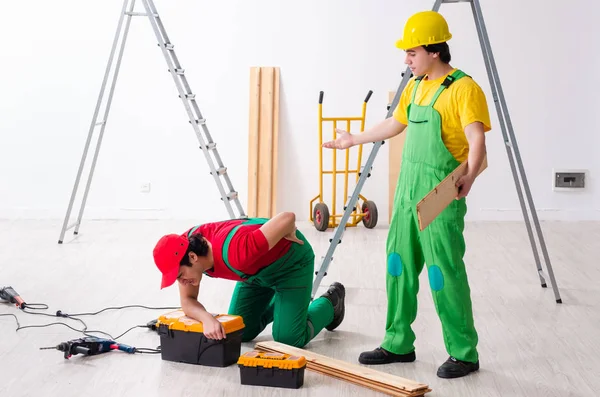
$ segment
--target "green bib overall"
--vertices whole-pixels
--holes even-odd
[[[414,98],[421,79],[417,79],[407,113],[408,117],[405,145],[403,149],[401,171],[396,190],[386,250],[387,258],[386,282],[388,301],[386,332],[382,348],[397,354],[405,354],[414,351],[415,335],[411,326],[417,315],[417,295],[419,288],[419,275],[426,263],[429,283],[437,313],[442,325],[443,336],[447,352],[457,359],[474,363],[479,359],[476,348],[478,337],[474,325],[468,280],[463,259],[465,248],[463,235],[466,206],[465,199],[455,200],[421,233],[418,228],[416,204],[460,164],[442,142],[440,113],[433,108],[437,99],[452,82],[466,75],[459,70],[448,77],[439,88],[429,104],[425,106],[414,104]]]
[[[240,226],[238,226],[230,232],[225,241],[223,249],[223,260],[230,270],[239,275],[245,281],[237,282],[232,297],[228,313],[241,316],[245,324],[242,340],[246,342],[252,340],[263,331],[268,324],[273,323],[272,333],[275,341],[301,348],[316,336],[319,332],[333,321],[334,312],[332,304],[328,299],[321,297],[310,303],[314,270],[314,253],[312,247],[299,230],[295,234],[305,244],[292,243],[289,250],[280,258],[254,275],[247,275],[232,267],[228,261],[227,253],[231,239]],[[269,219],[251,218],[242,224],[263,224]]]

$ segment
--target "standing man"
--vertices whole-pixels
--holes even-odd
[[[167,287],[178,281],[182,309],[186,316],[202,322],[205,336],[219,340],[227,337],[221,323],[213,317],[198,300],[199,288],[203,275],[237,281],[227,314],[242,316],[245,326],[242,342],[251,341],[263,331],[267,325],[273,322],[273,336],[275,341],[302,348],[324,328],[331,331],[342,323],[345,312],[345,289],[341,283],[333,283],[323,295],[311,303],[311,296],[315,255],[309,243],[295,227],[295,214],[284,211],[271,219],[256,218],[229,220],[198,225],[182,234],[167,234],[159,240],[153,252],[155,264],[162,273],[161,289]]]
[[[437,312],[442,325],[443,337],[449,358],[438,370],[437,375],[443,378],[461,377],[479,369],[479,359],[477,349],[478,337],[474,324],[468,279],[463,258],[466,249],[463,234],[466,209],[465,199],[473,184],[486,152],[484,133],[492,129],[485,94],[471,77],[450,65],[451,56],[447,42],[451,37],[446,20],[438,12],[427,11],[414,14],[406,23],[403,36],[395,45],[406,52],[406,62],[414,76],[406,86],[392,116],[361,134],[353,135],[340,130],[338,139],[324,144],[326,148],[345,149],[354,145],[384,140],[400,134],[408,127],[402,158],[401,172],[396,190],[390,228],[386,246],[387,262],[386,284],[388,299],[386,332],[381,346],[372,351],[362,353],[358,360],[364,364],[383,364],[395,362],[411,362],[416,359],[414,343],[415,335],[411,326],[416,317],[420,273],[426,263],[429,282]],[[460,164],[468,161],[468,173],[457,181],[458,196],[423,232],[419,232],[415,205]]]

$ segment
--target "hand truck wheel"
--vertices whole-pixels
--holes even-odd
[[[316,229],[320,231],[324,231],[328,228],[330,215],[328,207],[325,203],[317,203],[314,208],[313,213],[313,222]]]
[[[363,203],[362,208],[363,216],[362,221],[365,227],[371,229],[375,227],[377,223],[378,219],[378,211],[376,206],[373,201],[368,200]]]

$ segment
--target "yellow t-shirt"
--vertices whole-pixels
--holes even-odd
[[[451,154],[461,163],[468,159],[469,145],[464,130],[465,126],[476,121],[483,123],[485,132],[491,130],[490,116],[485,95],[480,86],[470,76],[466,76],[453,82],[438,98],[433,107],[440,113],[441,119],[442,139]],[[419,84],[415,98],[415,104],[424,106],[428,105],[439,87],[446,77],[444,76],[434,80],[428,80],[426,76]],[[398,105],[393,114],[394,118],[402,124],[408,125],[407,116],[407,110],[411,100],[415,82],[414,76],[408,83],[401,95]],[[448,74],[454,73],[455,69]]]

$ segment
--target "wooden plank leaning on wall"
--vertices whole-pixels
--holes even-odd
[[[247,216],[252,217],[272,217],[276,215],[277,187],[278,140],[279,126],[279,94],[280,72],[279,67],[250,67],[250,100],[248,170],[248,201]]]

